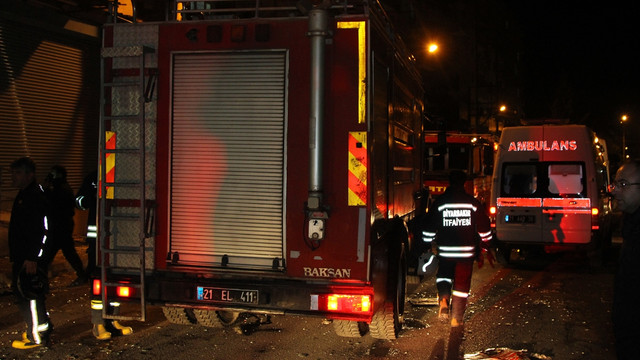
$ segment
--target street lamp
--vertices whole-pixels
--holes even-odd
[[[622,115],[621,118],[620,122],[622,129],[622,157],[623,161],[628,157],[626,153],[626,129],[625,124],[628,119],[628,115]]]
[[[438,50],[438,45],[435,43],[429,43],[427,46],[427,52],[431,54],[433,54],[437,52]]]

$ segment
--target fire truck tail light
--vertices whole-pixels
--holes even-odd
[[[489,209],[490,215],[495,215],[497,211],[497,208],[495,206],[491,206]]]
[[[597,208],[593,208],[592,207],[591,212],[593,216],[597,216],[599,213],[599,209]]]
[[[118,286],[116,291],[118,296],[123,297],[130,297],[132,292],[131,293],[131,288],[126,286]]]
[[[334,294],[322,294],[318,295],[311,295],[311,310],[324,310],[332,312],[349,313],[366,313],[371,312],[372,304],[370,295],[356,295]]]
[[[101,280],[99,279],[93,279],[92,286],[92,294],[98,296],[96,295],[100,295],[101,291]]]

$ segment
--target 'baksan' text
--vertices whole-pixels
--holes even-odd
[[[577,148],[577,141],[573,140],[563,140],[559,141],[555,140],[553,141],[525,141],[511,142],[509,146],[508,151],[575,151]]]
[[[323,268],[317,268],[303,267],[304,276],[311,277],[337,278],[351,278],[351,269],[345,269]]]

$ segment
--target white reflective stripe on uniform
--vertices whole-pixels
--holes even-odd
[[[31,319],[31,326],[32,336],[36,344],[41,344],[42,340],[38,329],[39,328],[38,319],[37,304],[36,300],[29,300],[29,304]]]
[[[469,293],[467,292],[463,292],[455,290],[452,291],[452,296],[467,298],[469,295]]]
[[[102,310],[103,308],[103,304],[101,300],[91,300],[91,309],[94,310]]]
[[[480,233],[480,232],[478,233],[482,240],[484,241],[488,241],[492,239],[492,232],[490,231],[486,232],[484,232]]]
[[[470,258],[476,255],[473,253],[441,253],[443,252],[439,253],[439,256],[446,258]]]
[[[97,226],[95,225],[88,225],[87,232],[87,237],[96,238],[97,236]]]
[[[442,210],[451,208],[456,209],[464,208],[465,209],[471,209],[474,211],[478,210],[476,209],[478,208],[471,204],[461,203],[452,203],[450,204],[444,204],[438,207],[437,211],[442,211]]]
[[[441,251],[450,252],[457,251],[455,252],[460,252],[475,251],[475,246],[440,246],[437,248]]]
[[[443,282],[445,282],[452,283],[452,279],[448,278],[436,278],[436,283]]]
[[[424,242],[432,242],[434,239],[436,235],[436,233],[434,232],[423,231],[422,234],[422,238]]]

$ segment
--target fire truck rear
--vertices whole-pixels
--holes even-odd
[[[99,275],[93,281],[93,295],[104,303],[121,303],[119,314],[103,306],[103,319],[145,319],[147,305],[161,306],[169,322],[226,327],[242,320],[287,314],[311,315],[331,319],[339,336],[362,336],[367,330],[375,338],[394,339],[401,327],[412,240],[405,225],[414,215],[414,196],[421,188],[422,91],[420,76],[378,2],[362,1],[271,1],[220,1],[174,2],[167,21],[126,23],[118,20],[105,26],[102,53],[102,86],[99,218]]]
[[[426,131],[424,137],[425,141],[424,158],[424,187],[429,190],[429,197],[431,201],[444,192],[448,186],[448,175],[451,170],[461,170],[468,174],[469,179],[465,184],[466,191],[475,197],[489,208],[491,192],[494,157],[498,142],[497,136],[490,134],[468,134],[456,132],[432,131]]]

